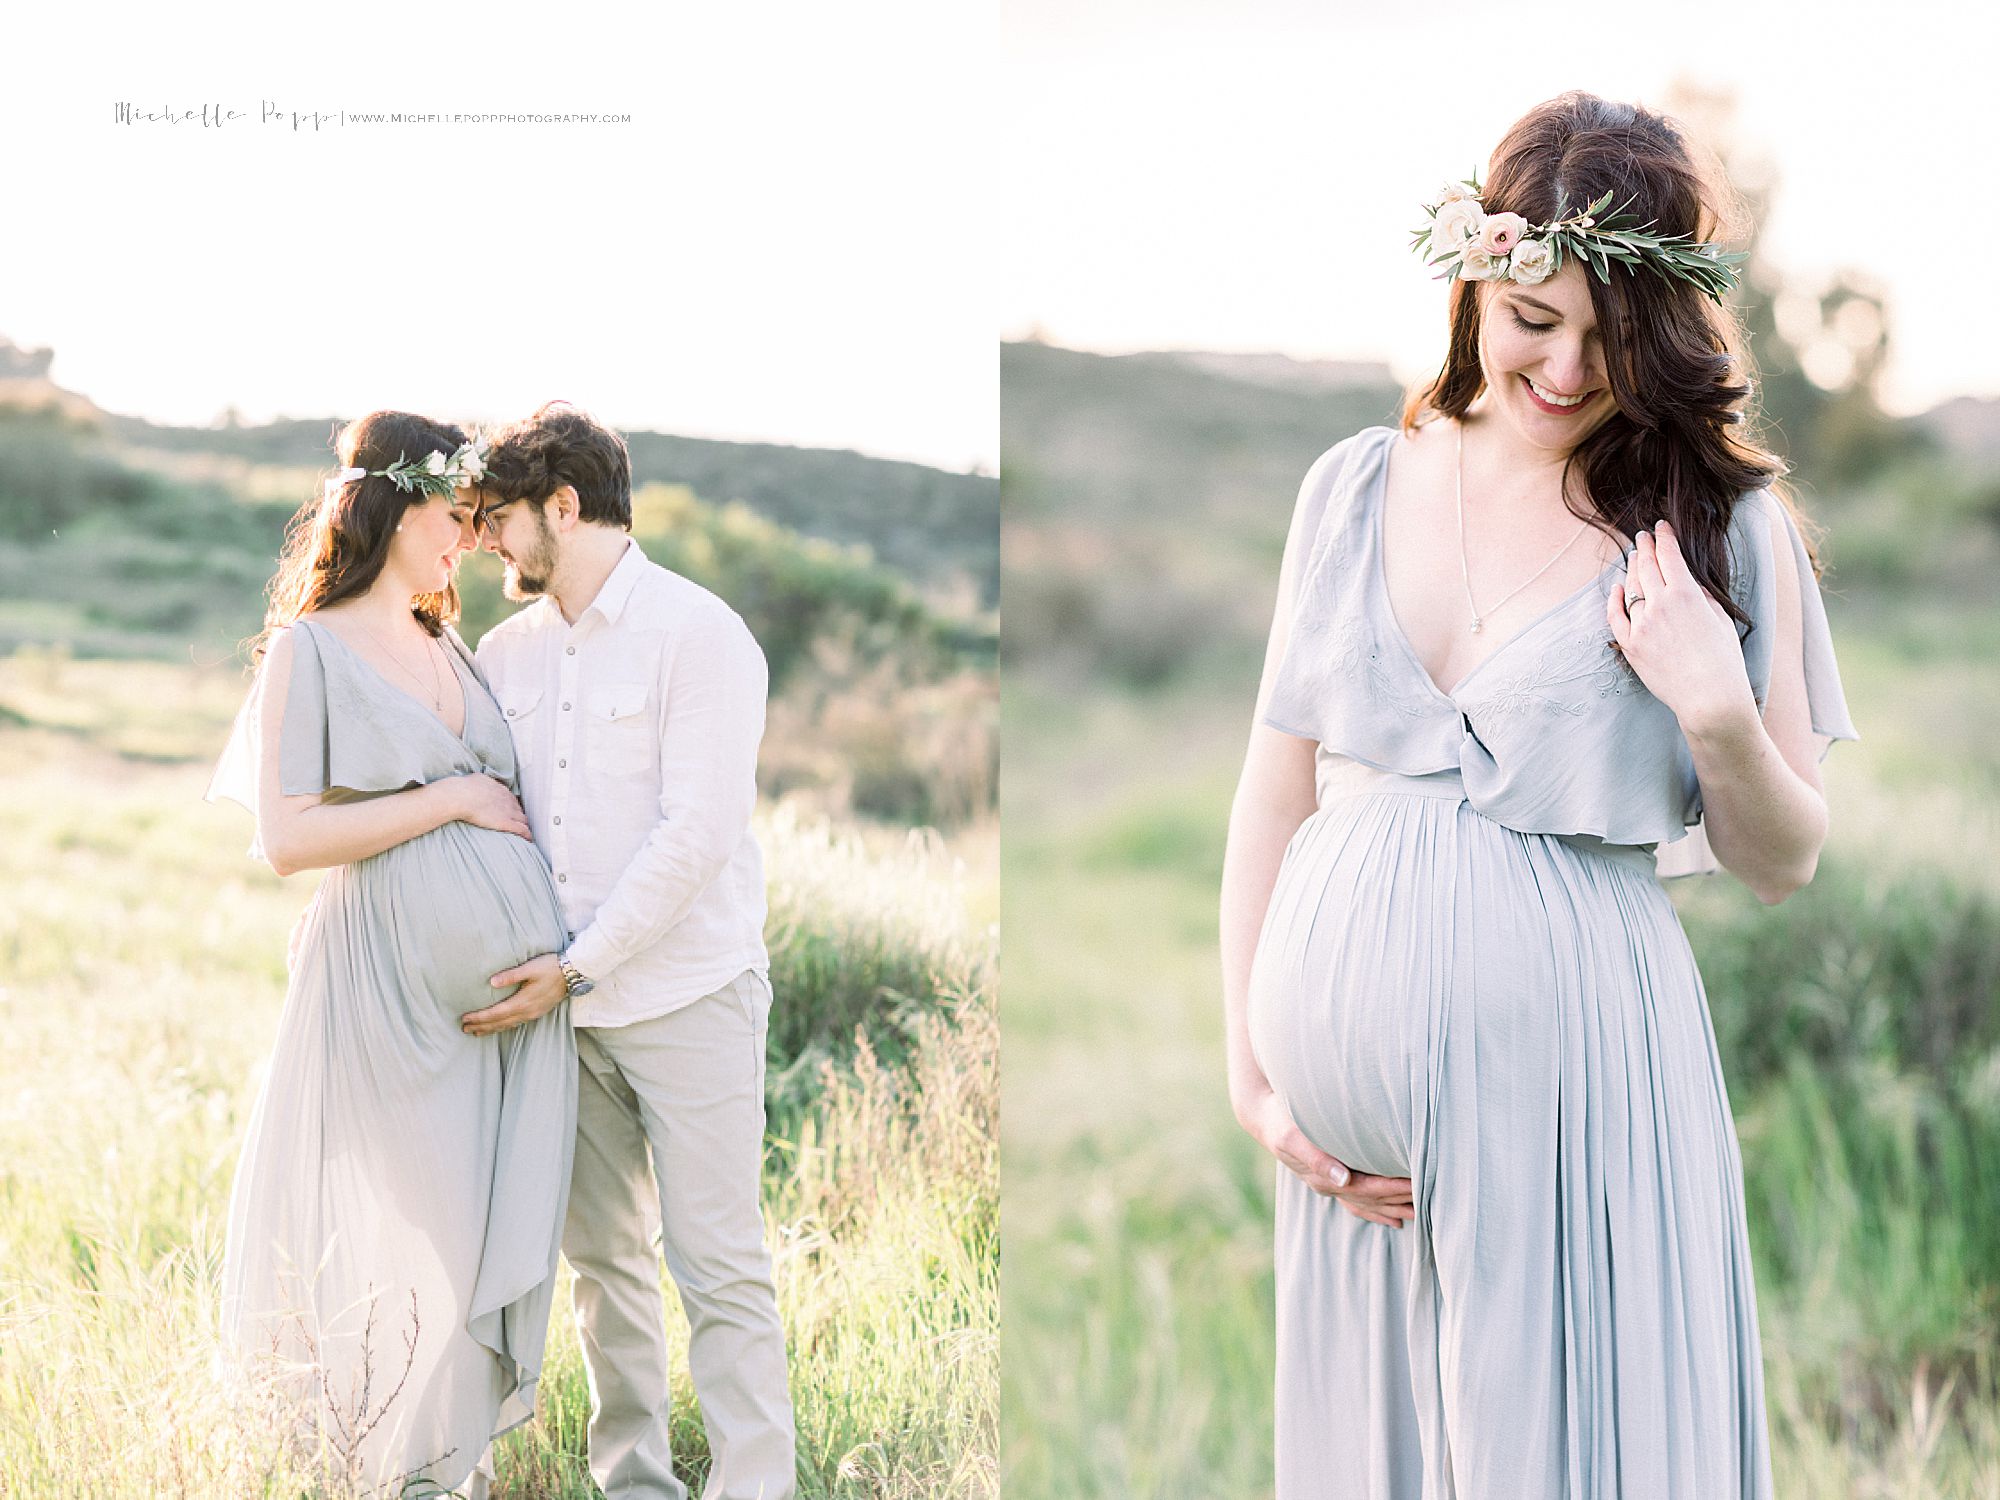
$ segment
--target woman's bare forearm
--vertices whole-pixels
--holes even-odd
[[[264,855],[280,876],[310,869],[328,868],[365,859],[456,820],[459,815],[454,783],[462,778],[454,778],[362,801],[334,804],[318,803],[273,809],[263,837]]]
[[[1824,797],[1793,770],[1766,731],[1752,703],[1745,712],[1717,715],[1714,720],[1689,727],[1686,734],[1701,789],[1705,829],[1716,859],[1768,905],[1782,900],[1811,881],[1827,831],[1828,815]]]

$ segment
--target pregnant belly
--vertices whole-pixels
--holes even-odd
[[[1351,1167],[1388,1176],[1409,1176],[1414,1132],[1433,1072],[1432,1050],[1457,958],[1462,833],[1457,804],[1424,797],[1384,796],[1343,800],[1307,819],[1287,849],[1254,961],[1248,1007],[1252,1041],[1259,1064],[1309,1139]]]
[[[1583,1030],[1580,1017],[1636,1035],[1667,1025],[1694,1047],[1705,1020],[1685,938],[1658,882],[1616,858],[1507,828],[1455,800],[1382,793],[1336,801],[1307,820],[1287,848],[1253,964],[1249,1001],[1250,1036],[1259,1063],[1308,1138],[1352,1167],[1403,1177],[1442,1113],[1464,1108],[1474,1079],[1503,1091],[1544,1096],[1558,1086],[1557,1061]]]
[[[1308,817],[1286,850],[1250,972],[1250,1041],[1260,1067],[1312,1144],[1359,1170],[1392,1176],[1409,1176],[1412,1092],[1424,1079],[1430,965],[1423,923],[1414,909],[1423,897],[1381,864],[1394,845],[1394,830],[1379,825],[1382,812],[1423,815],[1428,803],[1398,797],[1399,807],[1352,801]]]
[[[369,967],[392,976],[406,1003],[450,1019],[496,1002],[509,992],[489,986],[490,975],[564,946],[565,931],[547,866],[538,848],[519,837],[455,821],[332,874],[321,896],[328,937],[368,950]]]

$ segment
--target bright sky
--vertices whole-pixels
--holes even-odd
[[[1572,87],[1658,107],[1671,79],[1736,89],[1740,133],[1772,156],[1780,178],[1765,243],[1783,265],[1814,276],[1853,266],[1886,287],[1895,350],[1883,397],[1903,413],[1957,394],[2000,396],[2000,328],[1985,250],[2000,244],[1992,97],[2000,11],[1950,0],[1845,1],[1525,7],[1442,0],[1369,7],[1304,0],[1005,0],[1003,89],[1008,99],[1001,202],[1007,233],[1001,321],[1005,334],[1109,351],[1175,347],[1283,351],[1302,357],[1387,359],[1401,381],[1433,371],[1444,353],[1444,292],[1406,245],[1438,183],[1479,170],[1509,124],[1532,105]]]
[[[54,378],[108,408],[166,421],[206,423],[232,404],[248,416],[353,414],[388,405],[474,420],[513,416],[560,395],[616,424],[707,436],[855,449],[960,469],[997,466],[997,246],[990,221],[998,22],[993,7],[895,0],[634,5],[585,0],[437,5],[377,0],[310,7],[201,3],[16,7],[0,104],[0,336],[57,349]],[[630,112],[628,125],[359,125],[260,123],[265,99],[285,111]],[[250,116],[221,126],[113,123],[119,99],[150,109],[219,103]]]

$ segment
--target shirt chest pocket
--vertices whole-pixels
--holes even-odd
[[[519,745],[524,737],[544,733],[548,723],[542,712],[543,692],[539,686],[496,685],[494,696],[501,710],[503,719]]]
[[[655,773],[659,746],[652,700],[652,684],[643,680],[610,680],[595,685],[587,705],[583,728],[588,735],[589,764],[594,773],[620,776]]]

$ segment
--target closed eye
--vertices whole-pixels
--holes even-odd
[[[1544,333],[1550,331],[1554,325],[1550,323],[1540,323],[1532,322],[1522,317],[1518,312],[1510,308],[1510,312],[1516,325],[1524,331],[1535,333]]]

